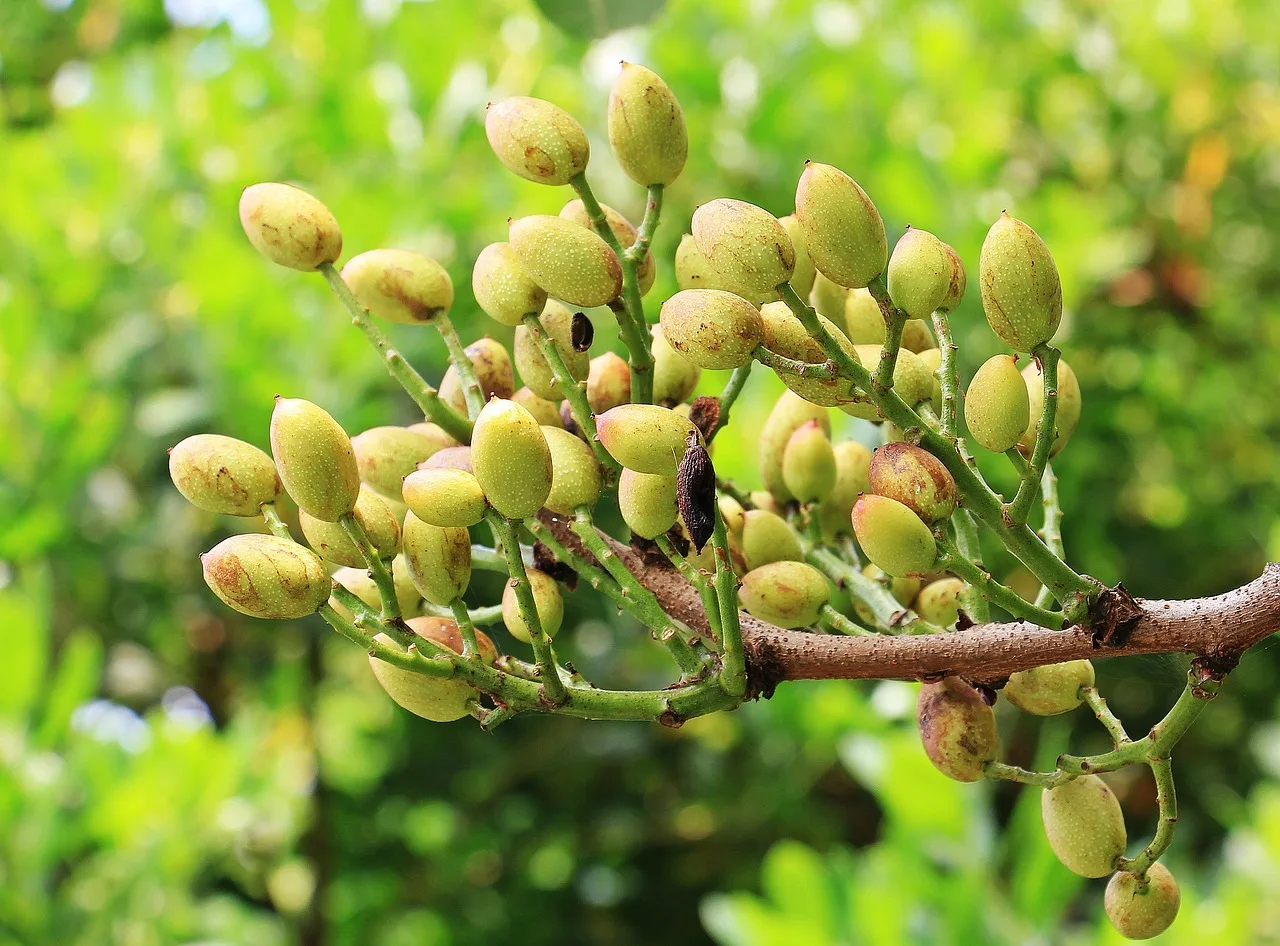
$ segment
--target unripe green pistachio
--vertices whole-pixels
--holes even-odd
[[[759,207],[743,201],[721,198],[702,205],[695,210],[692,220],[692,230],[698,249],[717,273],[730,285],[746,292],[768,292],[789,281],[794,271],[795,251],[785,230],[775,217]]]
[[[671,410],[657,405],[624,404],[597,416],[597,437],[606,450],[625,468],[652,474],[675,475],[678,466],[686,451],[688,435],[696,429],[689,420]]]
[[[942,395],[940,371],[942,352],[937,348],[929,348],[919,353],[919,358],[930,373],[932,378],[932,390],[931,403],[935,413],[940,415],[942,410]]]
[[[530,568],[526,573],[535,602],[536,613],[544,635],[548,638],[554,638],[562,626],[564,614],[564,604],[562,594],[556,581],[542,571]],[[531,631],[520,610],[512,580],[506,584],[502,598],[502,619],[509,633],[515,638],[525,643],[530,643],[532,638]]]
[[[1101,778],[1091,774],[1081,776],[1058,787],[1044,790],[1042,794],[1042,821],[1050,847],[1064,866],[1080,876],[1091,878],[1103,877],[1112,872],[1118,859],[1124,855],[1127,837],[1123,814],[1116,796]]]
[[[438,451],[425,461],[419,465],[418,469],[453,469],[474,473],[471,455],[471,448],[467,445],[459,445],[454,447],[448,447]]]
[[[810,364],[825,364],[828,360],[824,350],[784,302],[765,304],[760,310],[764,327],[763,344],[769,350],[788,358]],[[853,397],[853,381],[848,379],[827,379],[799,377],[781,372],[779,377],[790,389],[805,399],[826,407],[841,405]],[[836,325],[822,316],[818,316],[819,321],[843,351],[856,362],[860,359],[857,350]]]
[[[796,215],[804,232],[807,250],[817,270],[839,285],[849,288],[863,288],[886,269],[888,246],[883,221],[873,202],[856,182],[842,171],[829,165],[807,162],[798,184],[796,195]]]
[[[781,508],[777,500],[773,494],[767,490],[755,490],[750,493],[748,497],[753,508],[780,514]],[[779,469],[778,476],[781,476],[779,462]]]
[[[186,438],[169,451],[169,470],[172,481],[182,495],[196,507],[208,512],[244,517],[258,516],[262,504],[275,501],[282,488],[273,460],[265,452],[241,440],[216,434],[201,434]]]
[[[1176,880],[1162,863],[1156,861],[1147,871],[1146,884],[1136,872],[1124,871],[1115,873],[1108,883],[1104,897],[1105,911],[1114,928],[1125,938],[1139,940],[1152,938],[1167,930],[1177,916],[1180,906],[1180,891]]]
[[[402,543],[410,577],[421,595],[432,604],[444,606],[462,596],[469,584],[472,569],[470,536],[466,528],[434,526],[424,522],[410,511],[404,521]]]
[[[778,299],[775,289],[759,291],[748,290],[726,278],[713,268],[698,248],[696,241],[691,234],[684,234],[675,254],[675,273],[680,290],[698,289],[727,291],[739,296],[756,306],[768,301]]]
[[[586,396],[593,414],[601,414],[619,406],[629,404],[631,400],[631,383],[630,368],[626,361],[613,352],[606,352],[590,360],[589,365]]]
[[[673,92],[657,74],[643,66],[624,62],[610,93],[608,109],[608,135],[611,148],[624,172],[634,181],[642,186],[672,184],[681,173],[687,156],[688,140],[683,111]]]
[[[736,294],[721,290],[695,289],[678,292],[662,304],[660,317],[663,334],[669,343],[694,365],[710,370],[732,369],[747,364],[764,335],[764,324],[759,310],[752,304]]]
[[[613,235],[624,251],[634,244],[638,236],[638,230],[625,216],[608,205],[600,204],[600,208]],[[639,290],[642,296],[646,295],[653,285],[656,277],[656,264],[651,250],[646,252],[645,258],[637,269],[636,276]],[[567,203],[560,212],[559,216],[594,231],[594,227],[583,202],[578,198]]]
[[[1082,396],[1078,380],[1074,372],[1066,362],[1060,359],[1057,368],[1057,409],[1055,417],[1055,439],[1050,452],[1051,457],[1056,456],[1064,447],[1078,425],[1082,409]],[[1044,398],[1043,375],[1038,361],[1034,360],[1021,371],[1027,389],[1029,412],[1028,426],[1018,445],[1021,452],[1028,457],[1033,452],[1040,416],[1043,410]]]
[[[354,511],[354,518],[364,530],[369,541],[379,558],[388,558],[398,553],[401,537],[401,524],[390,504],[367,486],[361,485]],[[310,547],[326,560],[338,565],[353,567],[367,567],[365,559],[360,550],[348,536],[340,523],[319,520],[300,509],[299,518],[302,531]]]
[[[769,493],[779,502],[786,502],[794,498],[786,488],[782,474],[782,464],[786,445],[794,431],[809,420],[817,420],[829,437],[831,428],[827,410],[802,398],[792,391],[786,391],[777,400],[760,432],[757,457],[762,480]],[[760,502],[764,497],[752,494],[752,504],[757,508],[768,508]]]
[[[908,404],[913,405],[931,396],[933,381],[926,366],[915,353],[900,347],[894,366],[894,390]],[[868,420],[882,420],[883,416],[877,407],[870,402],[862,400],[840,406],[843,411],[853,416]],[[882,345],[855,345],[861,363],[873,374],[879,364],[882,351]]]
[[[485,401],[494,398],[509,399],[515,391],[515,381],[511,358],[504,346],[496,340],[485,336],[466,346],[464,350],[473,367]],[[439,397],[461,414],[468,414],[465,396],[456,366],[451,364],[442,379],[439,389]]]
[[[622,270],[618,257],[605,241],[593,231],[560,217],[545,215],[533,215],[511,222],[508,239],[518,258],[535,282],[553,296],[575,306],[590,307],[605,305],[618,297],[622,288]]]
[[[265,257],[278,265],[302,271],[312,271],[339,258],[342,248],[341,230],[335,217],[322,202],[301,189],[282,183],[258,183],[245,188],[239,201],[239,216],[244,231],[253,246]]]
[[[820,272],[815,271],[815,278],[809,297],[809,303],[819,314],[838,323],[843,321],[842,316],[852,291],[833,282]]]
[[[419,429],[390,426],[382,426],[368,429],[350,440],[356,459],[361,480],[384,498],[402,501],[402,483],[405,477],[417,469],[419,464],[425,461],[449,444],[455,443],[436,425],[414,425]]]
[[[332,578],[363,601],[366,605],[379,612],[382,606],[379,589],[366,567],[340,567],[333,572]],[[392,560],[391,571],[395,593],[402,615],[412,616],[419,610],[422,598],[414,585],[403,551]],[[349,620],[354,620],[355,615],[333,598],[328,602]]]
[[[590,448],[584,441],[562,429],[543,425],[543,431],[551,455],[553,472],[551,490],[544,503],[545,507],[558,515],[569,516],[580,506],[593,506],[599,498],[602,488],[602,476],[600,466]]]
[[[982,304],[989,324],[996,335],[1017,352],[1030,352],[1039,344],[1049,341],[1057,330],[1062,315],[1062,290],[1056,265],[1048,248],[1033,228],[1003,212],[985,237],[980,256],[980,284]]]
[[[547,301],[547,292],[536,283],[520,262],[510,244],[506,242],[496,242],[485,247],[476,258],[472,274],[472,288],[477,303],[486,314],[502,324],[516,326],[520,325],[525,315],[541,313]]]
[[[954,627],[958,619],[960,608],[960,596],[966,587],[963,581],[954,577],[947,577],[930,582],[919,591],[914,603],[914,609],[923,620],[945,629],[950,629]]]
[[[314,613],[329,597],[331,581],[320,557],[310,550],[287,539],[265,534],[244,534],[227,538],[201,557],[203,576],[208,587],[226,604],[240,613],[263,619],[295,619]]]
[[[486,113],[485,127],[488,140],[497,157],[510,171],[527,180],[548,185],[564,185],[586,169],[590,152],[589,143],[584,129],[569,113],[547,101],[530,97],[516,96],[489,105]]]
[[[958,677],[949,676],[936,683],[926,683],[921,688],[917,705],[918,727],[925,752],[936,768],[946,776],[960,782],[974,782],[982,779],[984,766],[997,758],[999,743],[994,713],[971,684]]]
[[[300,399],[278,398],[272,415],[270,435],[273,457],[284,488],[301,509],[318,519],[333,522],[354,509],[359,493],[360,475],[352,444],[346,433],[328,413],[313,403]]]
[[[804,557],[802,548],[798,538],[791,526],[778,513],[760,509],[745,510],[742,527],[742,548],[745,564],[749,571],[777,561],[803,561]]]
[[[676,404],[684,401],[693,393],[701,374],[701,369],[670,344],[661,325],[652,326],[652,339],[651,352],[653,359],[653,400],[658,403]]]
[[[409,425],[406,429],[427,438],[432,445],[433,452],[448,447],[458,446],[458,441],[433,422],[422,422]]]
[[[941,461],[920,447],[907,443],[887,443],[876,450],[871,461],[868,474],[870,488],[875,494],[896,500],[911,509],[927,524],[950,517],[956,506],[957,489],[953,478]]]
[[[836,478],[834,487],[819,507],[818,514],[824,537],[829,540],[836,536],[852,534],[851,511],[859,495],[869,489],[868,472],[872,452],[865,446],[857,441],[849,440],[835,444]]]
[[[856,344],[863,345],[882,345],[886,336],[885,319],[879,304],[866,288],[847,290],[843,312],[843,320],[848,338]]]
[[[1030,406],[1027,387],[1016,366],[1015,358],[1007,355],[994,355],[983,364],[973,378],[965,399],[964,410],[965,421],[974,439],[981,445],[995,453],[1002,453],[1017,444],[1026,432],[1030,422]]]
[[[510,519],[522,519],[536,514],[542,507],[550,493],[552,478],[552,459],[545,435],[532,415],[513,401],[496,398],[488,402],[475,421],[472,437],[472,462],[475,476],[489,502],[499,513]]]
[[[947,296],[939,307],[944,310],[953,311],[957,308],[963,299],[967,286],[967,277],[963,262],[956,250],[949,245],[944,244],[948,259],[950,278]]]
[[[407,250],[386,248],[368,251],[354,257],[343,266],[342,276],[359,303],[374,315],[388,321],[409,324],[428,323],[437,316],[448,312],[454,300],[454,291],[448,272],[436,261],[422,254]]]
[[[563,429],[564,423],[560,413],[560,402],[545,399],[539,396],[526,386],[516,391],[512,396],[512,400],[527,410],[538,422],[541,427],[554,427]]]
[[[441,527],[467,527],[477,524],[483,519],[487,506],[485,495],[474,475],[465,471],[449,469],[417,470],[405,478],[403,485],[404,501],[416,517],[429,524]]]
[[[927,319],[946,300],[951,288],[951,262],[944,243],[933,234],[925,230],[909,228],[895,246],[887,268],[887,288],[895,305],[914,319]]]
[[[932,532],[910,508],[890,498],[868,494],[860,498],[852,511],[851,520],[859,544],[868,559],[892,576],[904,576],[928,571],[936,558],[936,545]]]
[[[740,538],[743,532],[745,512],[743,506],[733,497],[726,494],[721,494],[718,499],[718,506],[728,534]]]
[[[677,483],[675,475],[647,474],[624,468],[620,476],[618,484],[618,503],[623,518],[632,533],[647,540],[665,533],[673,527],[678,517],[676,489]]]
[[[805,248],[803,230],[796,216],[792,214],[779,218],[779,222],[783,227],[792,243],[796,256],[794,272],[790,281],[793,289],[802,299],[808,299],[815,282],[816,270]]]
[[[468,704],[479,696],[478,692],[463,680],[425,676],[372,656],[368,658],[373,673],[380,686],[400,707],[422,718],[435,722],[449,722],[469,716]],[[460,655],[463,648],[462,637],[456,623],[449,619],[436,617],[415,617],[406,622],[415,635],[424,640],[434,642]],[[476,640],[479,654],[485,665],[492,665],[497,658],[497,650],[490,637],[477,629]],[[386,646],[399,650],[401,646],[383,633],[374,638]],[[426,646],[419,648],[424,654],[431,655],[433,648]]]
[[[747,572],[740,586],[740,599],[744,608],[757,619],[785,628],[796,628],[812,625],[818,620],[821,607],[829,601],[831,590],[826,578],[816,568],[800,561],[775,561]]]
[[[1082,703],[1081,688],[1094,686],[1095,680],[1094,668],[1088,659],[1079,659],[1012,673],[1002,692],[1010,703],[1026,712],[1043,716],[1057,715],[1074,709]]]
[[[810,421],[803,425],[791,436],[784,451],[783,466],[783,479],[789,491],[802,503],[823,501],[835,487],[837,472],[835,452],[829,439],[817,421]]]
[[[521,325],[516,328],[513,346],[515,365],[524,383],[538,396],[550,400],[559,400],[564,396],[540,347],[527,327]],[[554,341],[557,350],[573,378],[580,380],[588,377],[590,353],[574,351],[571,338],[571,330],[574,313],[557,300],[548,300],[539,320],[545,333]]]
[[[936,349],[936,345],[926,321],[919,319],[908,319],[904,324],[901,342],[901,347],[917,354]]]

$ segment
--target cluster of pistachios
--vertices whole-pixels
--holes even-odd
[[[585,176],[592,155],[587,133],[571,115],[545,100],[516,96],[490,105],[484,126],[495,155],[520,178],[576,192],[559,213],[511,219],[505,239],[482,248],[470,274],[477,308],[514,334],[511,349],[487,335],[464,346],[453,325],[454,289],[447,269],[425,255],[393,247],[362,252],[337,270],[343,240],[336,217],[315,197],[283,183],[247,187],[239,211],[248,239],[268,260],[299,271],[319,271],[424,414],[420,424],[374,427],[351,438],[323,408],[302,399],[278,399],[270,426],[271,453],[218,434],[192,436],[170,451],[171,477],[186,498],[209,513],[262,519],[271,534],[234,534],[203,556],[205,582],[230,607],[257,618],[291,619],[315,612],[369,651],[373,676],[397,704],[431,721],[476,716],[487,729],[522,710],[679,723],[691,716],[733,707],[752,694],[742,635],[752,624],[846,635],[950,633],[989,620],[992,607],[1055,630],[1082,617],[1099,587],[1064,564],[1050,461],[1065,445],[1081,417],[1081,388],[1051,342],[1062,316],[1062,290],[1053,257],[1034,229],[1004,213],[991,228],[979,256],[980,303],[992,332],[1014,352],[992,355],[961,391],[948,319],[964,301],[968,277],[958,252],[928,231],[909,227],[891,248],[880,213],[862,186],[836,167],[807,161],[797,183],[794,213],[780,217],[742,200],[716,199],[697,207],[673,257],[676,291],[652,316],[644,307],[660,268],[651,247],[666,188],[682,173],[689,147],[682,110],[673,93],[650,69],[624,63],[609,100],[608,142],[619,165],[649,196],[640,224],[596,200]],[[1151,936],[1173,922],[1178,896],[1157,844],[1128,861],[1118,800],[1087,767],[1034,774],[1000,763],[993,690],[951,675],[922,683],[917,716],[924,750],[941,773],[964,782],[1009,777],[1044,787],[1044,830],[1063,864],[1086,877],[1117,871],[1106,894],[1107,912],[1124,936]],[[567,591],[582,580],[635,618],[671,651],[681,677],[662,691],[598,690],[557,655]],[[1092,664],[1083,659],[1014,673],[1000,690],[1014,707],[1034,715],[1059,715],[1087,703],[1127,753],[1133,746],[1096,693]],[[735,486],[752,471],[715,471],[710,454],[754,365],[772,370],[786,387],[755,437],[759,489]],[[450,365],[435,387],[415,372],[374,321],[434,327],[450,351]],[[1042,582],[1038,598],[1025,600],[982,567],[981,526]],[[1001,497],[984,481],[966,447],[968,438],[1014,464],[1017,490]],[[470,601],[472,567],[502,570],[508,580],[499,602]],[[615,499],[628,534],[607,535],[592,518],[603,495]],[[621,355],[597,339],[598,306],[613,313]],[[709,372],[731,372],[719,397],[694,398]],[[276,509],[285,494],[297,506],[302,545]],[[475,627],[501,622],[523,659]],[[856,419],[849,435],[833,438],[833,408]],[[1045,511],[1039,535],[1026,522],[1039,499]]]

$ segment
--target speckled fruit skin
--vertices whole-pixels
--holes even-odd
[[[1156,862],[1148,869],[1146,890],[1142,889],[1141,879],[1136,873],[1125,871],[1115,873],[1108,883],[1104,897],[1105,911],[1114,928],[1124,937],[1135,940],[1150,939],[1167,930],[1177,917],[1181,900],[1179,887],[1173,876],[1162,863]]]
[[[998,757],[999,744],[994,713],[972,686],[959,677],[949,676],[936,683],[922,684],[917,705],[917,721],[923,747],[930,760],[938,770],[948,777],[961,782],[975,782],[983,778],[983,767]]]
[[[688,399],[692,394],[701,375],[701,369],[670,344],[661,325],[652,326],[651,352],[653,359],[653,400],[658,403],[675,405]]]
[[[429,524],[442,527],[468,527],[481,522],[487,507],[485,494],[474,475],[465,471],[448,469],[417,470],[405,478],[402,489],[404,501],[416,517]]]
[[[277,470],[286,491],[299,506],[317,519],[333,522],[354,509],[360,486],[359,470],[351,442],[346,433],[328,413],[313,403],[300,399],[278,398],[272,416],[270,431],[270,441]]]
[[[399,551],[401,536],[401,526],[399,518],[389,502],[362,484],[354,510],[355,519],[364,530],[369,541],[380,558],[389,558]],[[311,548],[327,561],[339,565],[353,567],[367,567],[364,557],[339,523],[323,521],[310,516],[305,510],[299,510],[299,519],[302,532]]]
[[[1057,382],[1058,400],[1055,422],[1056,436],[1050,452],[1050,457],[1055,457],[1063,449],[1078,425],[1082,410],[1082,394],[1076,374],[1065,361],[1060,359],[1057,368]],[[1018,445],[1019,451],[1029,457],[1034,448],[1039,418],[1043,410],[1044,396],[1043,375],[1038,362],[1033,361],[1020,372],[1027,387],[1029,408],[1029,425]]]
[[[1105,876],[1114,870],[1117,859],[1124,854],[1127,836],[1121,807],[1112,790],[1097,775],[1083,775],[1056,788],[1044,790],[1042,796],[1042,820],[1048,841],[1056,856],[1069,870],[1083,877],[1096,878]]]
[[[918,355],[900,347],[895,363],[894,374],[894,389],[903,400],[912,405],[929,398],[932,393],[932,379],[927,368]],[[882,420],[883,416],[875,405],[866,400],[840,406],[843,411],[853,416],[868,420]],[[861,364],[874,374],[880,360],[882,345],[855,345]]]
[[[569,113],[547,101],[529,97],[517,96],[490,104],[486,112],[485,127],[488,140],[497,157],[510,171],[527,180],[548,185],[564,185],[586,168],[590,154],[589,143],[584,129]]]
[[[783,477],[789,491],[801,502],[816,502],[824,499],[834,490],[837,474],[836,459],[834,449],[829,439],[817,421],[809,421],[798,429],[788,441],[783,457]]]
[[[542,351],[529,329],[522,325],[516,328],[513,345],[515,367],[524,383],[537,395],[548,400],[559,400],[564,396]],[[572,348],[571,333],[573,311],[557,300],[548,300],[540,318],[541,327],[553,341],[571,375],[577,380],[587,378],[591,356],[587,352],[577,352]]]
[[[1002,453],[1016,445],[1026,432],[1030,424],[1030,408],[1027,387],[1016,366],[1015,358],[1007,355],[994,355],[981,366],[970,384],[964,403],[964,415],[966,424],[975,441],[992,452]]]
[[[867,344],[882,345],[885,339],[886,327],[883,314],[878,303],[868,290],[864,288],[847,291],[842,315],[847,337],[856,344],[869,345]]]
[[[535,607],[543,633],[548,638],[554,638],[562,626],[564,614],[563,598],[558,584],[547,574],[539,570],[530,568],[526,572],[535,601]],[[503,622],[511,636],[525,643],[530,643],[532,638],[530,630],[521,613],[512,582],[508,582],[504,589],[501,606]]]
[[[871,456],[871,450],[857,441],[849,440],[835,444],[834,449],[837,473],[834,487],[820,506],[818,512],[824,537],[829,540],[835,536],[852,534],[851,511],[859,495],[869,489],[868,473]]]
[[[784,357],[810,364],[825,364],[828,360],[825,352],[787,305],[781,302],[765,304],[760,310],[764,328],[762,344],[771,351]],[[849,401],[854,395],[852,380],[807,378],[783,373],[778,376],[788,388],[805,399],[825,407],[833,407]],[[859,361],[858,352],[834,323],[819,314],[819,321],[841,349],[854,361]]]
[[[271,456],[254,446],[234,438],[213,434],[200,434],[186,438],[170,450],[168,463],[171,479],[181,494],[196,507],[211,513],[247,517],[258,516],[262,504],[274,501],[283,489]]]
[[[564,423],[560,413],[560,406],[559,402],[540,397],[526,386],[517,390],[510,399],[526,409],[538,422],[541,427],[554,427],[563,429]]]
[[[903,328],[901,346],[914,353],[920,354],[927,350],[936,349],[936,344],[925,320],[912,318],[906,321]]]
[[[439,435],[423,430],[392,426],[383,426],[368,429],[350,440],[356,458],[360,479],[382,497],[402,502],[402,483],[404,478],[426,460],[453,441],[438,428]]]
[[[437,316],[448,312],[454,300],[454,291],[448,272],[436,261],[422,254],[404,249],[382,248],[359,254],[347,262],[342,269],[342,276],[359,303],[375,316],[388,321],[406,324],[427,324]]]
[[[869,560],[891,576],[897,577],[926,572],[932,566],[936,556],[936,543],[930,530],[911,509],[893,499],[867,494],[860,498],[852,511],[851,520],[858,543]]]
[[[464,681],[430,677],[410,671],[370,655],[369,660],[372,671],[379,684],[400,707],[424,719],[435,722],[449,722],[469,716],[467,702],[478,697],[478,692]],[[463,644],[459,629],[452,620],[436,617],[415,617],[406,622],[415,635],[425,640],[433,641],[458,654],[462,652]],[[489,636],[477,629],[476,639],[479,655],[485,665],[492,665],[497,658],[497,650]],[[398,650],[400,646],[384,634],[375,637],[380,643]],[[425,645],[421,650],[429,655],[433,649]]]
[[[342,253],[342,234],[336,218],[322,202],[301,189],[282,183],[258,183],[245,188],[239,201],[239,215],[244,232],[255,249],[273,263],[299,271],[314,271],[324,264],[334,262]]]
[[[550,494],[552,475],[552,458],[543,431],[531,414],[513,401],[495,398],[488,402],[474,422],[471,447],[473,472],[490,504],[501,514],[510,519],[522,519],[536,514]]]
[[[509,230],[509,241],[521,263],[537,284],[551,295],[571,305],[585,307],[603,306],[619,296],[622,288],[622,269],[618,257],[605,241],[593,231],[558,216],[533,215],[511,222]]]
[[[543,506],[559,515],[569,516],[580,506],[593,506],[599,498],[602,488],[602,476],[600,466],[589,446],[579,438],[562,429],[544,426],[542,430],[551,454],[553,474],[551,490]]]
[[[700,251],[692,234],[685,233],[677,249],[674,264],[678,287],[682,290],[697,289],[713,289],[731,292],[758,306],[764,302],[778,299],[776,289],[758,290],[749,290],[720,274]]]
[[[470,473],[474,472],[471,456],[471,449],[469,445],[458,445],[441,449],[419,465],[418,469],[457,469]]]
[[[746,292],[768,292],[789,281],[795,267],[795,251],[785,230],[775,217],[759,207],[744,201],[720,198],[699,206],[692,216],[692,233],[698,249],[712,267],[729,285]]]
[[[402,541],[408,572],[420,594],[433,605],[447,605],[462,595],[468,587],[471,575],[471,541],[467,529],[439,527],[423,522],[410,511],[405,518]]]
[[[953,576],[933,581],[923,587],[917,595],[914,604],[914,609],[923,620],[945,629],[953,629],[956,623],[960,608],[960,595],[966,587],[963,581]]]
[[[1082,703],[1080,688],[1093,686],[1095,682],[1094,669],[1090,661],[1081,659],[1048,665],[1012,674],[1002,692],[1009,702],[1026,712],[1041,716],[1057,715],[1074,709]]]
[[[831,431],[829,414],[827,409],[807,401],[791,391],[786,391],[779,398],[771,410],[760,433],[758,446],[757,459],[762,479],[766,488],[778,502],[786,502],[794,498],[786,488],[782,475],[782,464],[786,444],[796,429],[809,420],[817,420],[829,437]],[[753,498],[753,505],[760,509],[762,505]]]
[[[821,608],[830,598],[831,589],[825,577],[815,568],[800,561],[776,561],[747,572],[741,583],[740,597],[743,607],[755,618],[785,628],[796,628],[810,626],[818,620]]]
[[[599,204],[611,231],[623,250],[632,246],[638,237],[637,228],[622,214],[608,205]],[[656,276],[656,265],[652,251],[647,251],[645,258],[637,269],[636,277],[641,296],[646,295],[653,286]],[[567,203],[561,210],[559,216],[594,231],[594,227],[583,202],[578,198]]]
[[[883,221],[873,202],[856,182],[842,171],[829,165],[808,162],[799,180],[796,195],[796,216],[805,235],[806,249],[816,269],[838,285],[848,288],[864,288],[886,269],[888,246]]]
[[[957,490],[954,480],[941,461],[920,447],[907,443],[887,443],[876,450],[871,459],[868,474],[870,488],[875,494],[893,499],[907,506],[927,524],[950,517],[956,506]]]
[[[754,508],[743,513],[742,547],[745,564],[749,571],[777,561],[803,561],[804,556],[799,540],[791,526],[779,515],[771,511]]]
[[[684,115],[676,96],[658,75],[644,66],[623,62],[610,94],[607,117],[608,135],[610,146],[624,172],[636,183],[646,187],[654,184],[669,185],[680,175],[687,157],[688,139]]]
[[[289,540],[272,535],[246,534],[227,538],[201,557],[203,576],[208,587],[226,604],[240,613],[263,619],[296,619],[314,613],[329,597],[331,581],[320,557],[310,550]]]
[[[696,429],[689,420],[669,409],[655,405],[626,404],[614,408],[597,417],[597,437],[611,455],[624,467],[645,473],[668,475],[675,475],[680,461],[686,452],[688,435]]]
[[[921,229],[909,228],[896,244],[887,266],[887,288],[895,305],[914,319],[928,319],[934,311],[942,306],[950,291],[952,278],[951,262],[946,250],[946,245],[933,234]]]
[[[472,270],[472,287],[477,303],[485,313],[500,323],[513,326],[520,325],[525,315],[540,315],[547,301],[547,292],[538,285],[524,268],[510,244],[506,242],[496,242],[485,247],[478,255]]]
[[[752,353],[763,339],[764,327],[760,311],[751,303],[736,294],[721,290],[695,289],[678,292],[662,304],[660,317],[663,333],[669,343],[695,366],[710,370],[725,370],[740,367],[751,361]]]
[[[496,398],[509,399],[515,391],[515,381],[511,358],[504,346],[495,339],[485,336],[466,346],[464,350],[473,367],[484,399]],[[442,379],[439,388],[439,397],[464,416],[468,414],[465,396],[456,366],[451,364]]]
[[[670,530],[678,519],[677,492],[677,481],[675,475],[647,474],[624,468],[620,476],[618,484],[618,503],[623,518],[632,533],[646,539],[652,539]]]
[[[981,248],[979,267],[981,299],[988,322],[995,334],[1016,351],[1030,352],[1038,345],[1051,339],[1059,326],[1062,310],[1062,290],[1056,265],[1048,248],[1033,229],[1005,212],[991,228]]]
[[[809,303],[819,314],[836,322],[842,323],[844,313],[851,291],[833,282],[820,272],[815,271],[814,283],[808,298]]]
[[[808,299],[814,285],[816,270],[805,248],[803,229],[795,215],[793,214],[778,218],[791,241],[796,255],[794,271],[790,281],[793,289],[802,299]]]
[[[919,353],[919,358],[930,373],[932,380],[932,390],[931,401],[935,414],[941,414],[942,406],[942,397],[940,373],[941,357],[941,351],[936,348],[929,348]]]
[[[376,584],[367,569],[363,567],[340,567],[333,572],[332,579],[354,594],[375,611],[380,611],[382,606],[379,592]],[[391,564],[391,572],[396,596],[402,615],[411,616],[419,611],[422,599],[412,580],[403,551],[394,558]],[[354,620],[354,614],[332,597],[328,603],[349,620]]]
[[[630,368],[626,361],[611,350],[590,360],[587,383],[587,398],[593,414],[602,414],[616,407],[630,403],[631,397],[631,385]]]
[[[954,311],[962,301],[965,295],[967,287],[967,276],[963,261],[956,250],[949,245],[944,244],[948,259],[950,278],[948,293],[939,308],[949,311]]]

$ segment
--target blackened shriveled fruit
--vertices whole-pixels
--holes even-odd
[[[716,511],[715,474],[712,462],[706,449],[699,441],[699,434],[691,430],[688,440],[688,448],[678,468],[677,477],[677,502],[681,514],[697,552],[701,552],[713,533]]]
[[[573,315],[571,326],[571,343],[574,351],[581,353],[589,350],[592,344],[594,336],[594,329],[593,324],[583,312],[578,312]]]

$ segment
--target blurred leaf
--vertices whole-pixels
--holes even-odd
[[[538,8],[551,22],[573,36],[584,39],[600,38],[619,30],[644,24],[657,16],[665,5],[666,0],[533,0]]]

